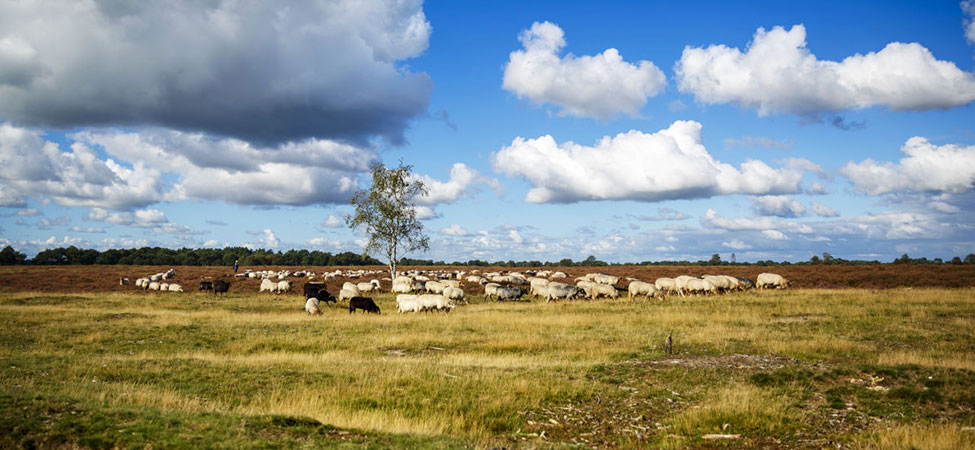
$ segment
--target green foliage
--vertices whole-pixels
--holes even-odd
[[[345,220],[352,229],[363,229],[369,237],[364,253],[379,254],[387,260],[391,276],[395,277],[400,254],[419,250],[429,250],[429,238],[423,232],[423,225],[416,216],[416,202],[418,198],[429,193],[423,183],[412,174],[412,165],[404,165],[401,160],[397,168],[386,168],[380,161],[371,165],[372,184],[368,191],[360,191],[350,200],[355,209],[354,213]]]
[[[0,265],[15,265],[24,264],[26,259],[26,255],[17,251],[9,245],[0,250]]]

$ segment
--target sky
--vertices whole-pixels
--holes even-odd
[[[598,259],[611,262],[710,259],[800,261],[825,253],[841,258],[889,261],[903,254],[946,259],[975,252],[975,1],[779,2],[530,2],[376,1],[210,2],[0,1],[0,242],[32,256],[45,248],[227,247],[361,252],[366,236],[344,224],[353,192],[368,188],[370,163],[409,164],[430,191],[416,206],[431,241],[430,251],[407,256],[445,261]]]

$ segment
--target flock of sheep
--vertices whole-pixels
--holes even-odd
[[[183,292],[183,289],[181,285],[176,283],[166,283],[165,280],[175,277],[176,273],[175,269],[171,269],[167,271],[155,274],[142,278],[138,278],[135,283],[136,287],[140,287],[146,290],[160,291],[177,292]],[[128,279],[122,278],[120,282],[122,285],[127,284]]]
[[[309,314],[321,314],[321,302],[349,301],[350,313],[359,310],[376,313],[380,312],[373,299],[363,295],[382,292],[381,279],[391,283],[391,292],[396,294],[397,312],[452,311],[459,301],[465,301],[466,295],[461,283],[483,287],[485,298],[501,301],[517,300],[526,295],[541,299],[545,298],[546,302],[577,299],[619,298],[622,290],[617,288],[621,281],[620,277],[598,273],[591,273],[574,279],[574,284],[562,282],[570,277],[565,272],[544,270],[519,272],[489,272],[454,270],[410,270],[395,278],[383,277],[384,271],[359,269],[345,271],[337,270],[320,274],[308,271],[246,271],[234,277],[262,278],[259,291],[280,294],[291,292],[293,283],[285,277],[309,278],[320,277],[323,281],[309,281],[304,285],[305,309]],[[789,286],[789,281],[777,274],[761,273],[755,281],[726,275],[680,276],[669,278],[658,278],[653,283],[630,278],[624,280],[629,297],[662,298],[666,295],[712,295],[755,288],[772,288],[781,289]],[[175,268],[136,280],[135,285],[146,290],[184,292],[181,285],[164,281],[175,276]],[[325,282],[340,277],[348,279],[372,278],[363,282],[344,282],[336,299],[325,288]],[[213,282],[202,281],[200,290],[213,290]],[[126,284],[128,280],[122,278],[119,283]]]

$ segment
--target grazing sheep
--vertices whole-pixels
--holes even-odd
[[[418,290],[416,284],[412,278],[404,276],[398,276],[393,279],[392,286],[392,292],[397,293],[410,293]]]
[[[353,287],[350,289],[345,286],[341,289],[339,295],[338,300],[342,301],[351,299],[360,296],[360,293],[357,288],[356,289],[354,285],[350,285]]]
[[[322,315],[322,312],[320,308],[320,302],[317,298],[311,297],[306,300],[305,309],[306,312],[311,315]]]
[[[551,279],[554,278],[568,278],[568,275],[564,272],[559,271],[552,273],[549,278]]]
[[[291,292],[290,291],[292,287],[291,283],[292,282],[284,280],[286,281],[280,281],[276,283],[276,292],[281,293]]]
[[[416,296],[416,301],[420,304],[422,311],[430,311],[434,310],[448,312],[453,309],[455,306],[454,302],[441,295],[433,294],[424,294]]]
[[[351,314],[357,310],[361,309],[363,311],[377,314],[381,314],[380,308],[377,306],[372,298],[356,296],[349,299],[349,313]]]
[[[213,282],[209,281],[200,281],[199,289],[197,290],[202,291],[213,291]]]
[[[542,278],[529,278],[529,294],[535,296],[543,296],[546,289],[549,284],[549,280]]]
[[[630,297],[641,296],[639,295],[645,296],[649,299],[661,295],[661,291],[658,290],[654,284],[640,281],[631,281],[628,287],[628,292]]]
[[[576,282],[576,286],[583,291],[586,297],[591,297],[591,292],[592,286],[596,285],[596,283],[583,279]]]
[[[230,282],[223,280],[215,280],[212,282],[213,292],[215,296],[219,293],[223,293],[225,294],[229,292]]]
[[[619,299],[619,293],[614,286],[605,284],[600,284],[596,283],[590,287],[589,294],[590,298],[594,299],[602,297],[605,297],[613,299]]]
[[[151,281],[148,285],[148,290],[152,290],[156,291],[160,290],[160,283],[156,281]]]
[[[451,300],[458,301],[463,301],[465,297],[465,293],[462,289],[458,287],[449,286],[444,288],[442,295],[447,298]]]
[[[318,292],[326,287],[325,283],[317,282],[307,282],[303,287],[304,296],[307,298],[315,297]]]
[[[689,293],[693,293],[714,294],[718,294],[718,288],[708,280],[704,279],[695,278],[687,281],[685,288]]]
[[[171,283],[173,284],[169,284],[168,289],[171,292],[183,292],[183,287],[179,284]]]
[[[380,284],[379,280],[374,279],[368,282],[360,283],[359,282],[356,286],[361,293],[378,292],[380,291]]]
[[[417,295],[407,294],[399,294],[396,298],[398,308],[397,309],[398,313],[408,312],[413,311],[411,312],[418,313],[422,309],[420,304],[417,300]]]
[[[592,281],[598,284],[611,285],[616,285],[619,281],[619,277],[603,274],[595,273],[597,274],[588,274],[587,277]]]
[[[673,278],[662,277],[657,279],[654,284],[659,291],[671,293],[678,293],[676,282]]]
[[[737,278],[740,284],[741,288],[741,290],[745,290],[752,289],[756,287],[755,283],[751,280],[747,278],[737,277],[739,278]]]
[[[547,286],[546,301],[565,299],[570,299],[578,297],[582,291],[577,287],[569,284],[557,282],[550,282]]]
[[[120,285],[124,286],[130,284],[130,280],[128,278],[122,277],[119,281]]]
[[[495,295],[498,301],[514,300],[519,298],[525,293],[524,289],[517,287],[508,287],[500,286],[495,289]]]
[[[435,280],[431,280],[426,282],[424,286],[425,289],[428,293],[439,294],[443,292],[444,286],[441,282]]]
[[[159,290],[162,291],[167,291],[169,286],[169,283],[160,283],[159,286]]]
[[[681,275],[674,279],[677,287],[677,291],[681,296],[685,296],[687,284],[690,280],[695,280],[699,278],[685,275]]]
[[[780,275],[771,273],[760,273],[756,280],[756,286],[761,289],[768,288],[784,289],[789,286],[789,281]]]
[[[259,292],[263,293],[264,292],[269,292],[274,293],[277,287],[276,283],[266,278],[262,280],[260,287]]]
[[[490,282],[484,285],[484,295],[489,298],[497,296],[497,289],[501,287],[499,284]]]

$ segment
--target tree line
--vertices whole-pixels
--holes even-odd
[[[385,263],[370,256],[352,252],[331,253],[315,250],[296,250],[278,251],[237,247],[192,249],[188,248],[173,249],[158,247],[99,250],[78,248],[74,246],[42,250],[34,258],[30,258],[8,245],[0,251],[0,265],[94,265],[232,266],[236,260],[242,266],[343,266],[384,265]],[[585,259],[577,261],[567,258],[556,261],[540,261],[536,260],[520,261],[492,261],[476,259],[450,262],[408,258],[400,258],[397,264],[405,266],[476,266],[521,267],[592,267],[622,265],[625,263],[608,263],[590,255]],[[694,261],[682,260],[642,261],[639,265],[686,266],[759,266],[794,265],[864,265],[881,264],[881,261],[850,260],[832,257],[828,252],[821,256],[815,255],[808,261],[795,262],[766,260],[753,262],[737,262],[723,260],[719,254],[714,254],[710,259]],[[906,254],[893,260],[891,264],[975,264],[975,253],[946,261],[940,258],[912,258]]]

